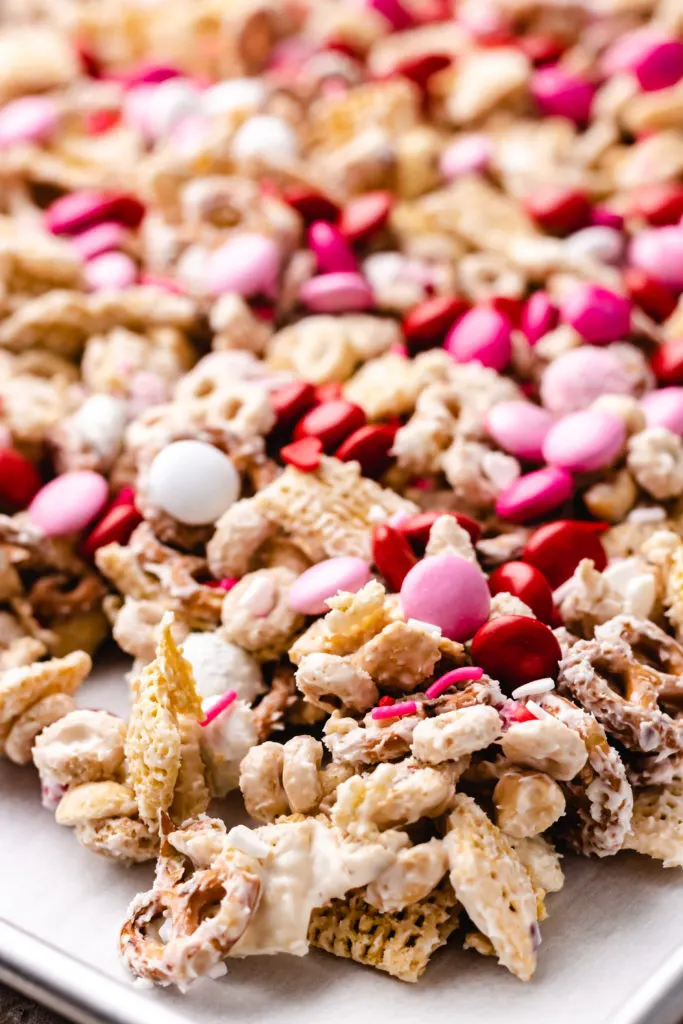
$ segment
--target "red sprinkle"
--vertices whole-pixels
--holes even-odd
[[[313,472],[320,467],[322,452],[322,442],[317,438],[310,437],[301,439],[283,447],[280,451],[281,457],[285,463],[305,472]]]
[[[294,381],[281,387],[271,394],[270,400],[277,417],[277,426],[288,427],[315,405],[316,401],[316,390],[312,384],[302,381]]]
[[[408,701],[401,703],[396,703],[390,706],[386,705],[379,705],[372,710],[371,716],[373,720],[380,720],[404,717],[416,713],[417,709],[417,705],[415,701]]]
[[[314,407],[298,422],[294,432],[294,439],[317,438],[326,452],[332,452],[354,431],[365,425],[366,419],[365,414],[359,406],[344,399],[333,399]]]
[[[651,367],[659,383],[663,385],[683,385],[683,337],[663,343],[656,351],[651,361]]]
[[[452,516],[463,529],[467,531],[473,543],[477,542],[481,535],[481,527],[476,521],[467,515],[449,510],[441,510],[437,509],[416,514],[405,518],[396,523],[396,530],[400,533],[413,545],[420,551],[423,552],[428,542],[431,529],[437,519],[444,515]]]
[[[530,537],[523,552],[523,559],[532,565],[542,573],[552,588],[555,589],[572,576],[580,561],[585,558],[592,559],[597,570],[601,572],[607,567],[607,555],[593,525],[571,520],[560,520],[540,526]]]
[[[405,577],[410,570],[418,561],[406,538],[396,529],[386,524],[381,524],[374,529],[372,539],[372,552],[374,564],[380,573],[385,579],[390,589],[395,592],[399,591]]]
[[[394,705],[396,702],[396,698],[386,695],[381,697],[378,703],[378,707],[386,707]]]
[[[678,300],[676,294],[664,284],[649,276],[643,271],[634,267],[628,267],[623,272],[623,283],[632,301],[637,305],[649,316],[657,322],[661,322],[667,319],[676,308]]]
[[[203,727],[207,726],[213,721],[235,701],[238,693],[234,690],[229,690],[212,705],[206,713],[204,718],[199,724]]]
[[[99,548],[111,543],[126,544],[133,531],[142,521],[142,517],[134,505],[121,503],[116,500],[84,541],[81,549],[84,556],[92,557]]]
[[[452,686],[460,682],[477,680],[483,677],[483,669],[477,666],[467,666],[455,669],[447,673],[428,687],[424,694],[427,699],[435,699]]]
[[[497,568],[489,578],[489,589],[492,595],[507,592],[519,598],[533,611],[537,618],[546,623],[550,623],[553,616],[553,598],[551,588],[542,573],[533,565],[520,561],[511,561]]]
[[[558,185],[538,186],[526,199],[525,206],[527,213],[542,227],[549,233],[562,236],[572,233],[589,224],[591,216],[591,206],[587,195],[582,191]]]
[[[410,354],[415,353],[444,342],[446,334],[455,322],[470,307],[466,300],[456,296],[438,296],[426,300],[413,308],[404,318],[402,328]]]
[[[41,479],[36,467],[20,453],[11,448],[0,448],[0,503],[8,505],[14,508],[23,508],[27,506],[41,487]]]
[[[383,475],[391,464],[392,460],[390,453],[397,432],[397,428],[385,425],[367,425],[360,428],[346,438],[335,453],[336,457],[342,461],[350,461],[355,460],[360,463],[362,475],[376,479]]]
[[[376,231],[386,223],[393,204],[393,195],[387,191],[375,191],[366,193],[352,199],[346,204],[341,213],[338,225],[341,232],[347,240],[353,242],[361,240]]]
[[[503,687],[512,690],[521,685],[536,679],[548,677],[557,678],[561,651],[558,641],[550,628],[538,620],[523,616],[505,615],[490,620],[480,627],[472,641],[472,657],[490,677],[499,681]]]

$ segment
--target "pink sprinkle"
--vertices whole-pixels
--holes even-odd
[[[474,666],[465,666],[451,671],[447,673],[428,687],[424,694],[427,699],[435,699],[452,686],[463,681],[472,681],[480,679],[484,674],[482,668]]]
[[[229,690],[210,707],[206,714],[205,718],[200,722],[200,726],[205,727],[213,721],[237,699],[237,693],[235,690]]]
[[[396,704],[389,706],[379,706],[373,709],[371,714],[372,720],[380,720],[403,717],[416,713],[417,709],[417,705],[415,701],[407,701],[407,702]]]
[[[206,581],[204,585],[213,589],[221,589],[228,593],[239,581],[239,578],[222,578],[224,579]]]

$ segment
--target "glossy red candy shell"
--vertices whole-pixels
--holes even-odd
[[[597,533],[592,525],[570,520],[559,520],[542,526],[530,536],[523,553],[523,560],[536,567],[545,577],[551,587],[555,589],[572,576],[580,561],[585,558],[592,559],[598,571],[603,571],[607,565],[607,555]]]
[[[559,643],[550,628],[538,620],[522,616],[508,615],[491,619],[478,630],[472,641],[472,657],[474,664],[482,667],[487,675],[498,680],[506,691],[511,691],[519,686],[537,679],[549,677],[556,678],[561,654]]]
[[[533,565],[520,561],[511,561],[497,568],[489,578],[489,588],[492,595],[503,592],[507,592],[517,597],[527,605],[542,622],[551,623],[553,616],[553,601],[552,592],[547,581],[541,572]]]

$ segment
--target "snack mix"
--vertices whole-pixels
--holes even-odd
[[[0,33],[0,590],[0,754],[38,770],[43,806],[90,851],[121,863],[156,861],[154,884],[131,902],[118,944],[131,975],[184,990],[201,976],[220,977],[229,958],[324,949],[414,983],[447,940],[494,958],[523,981],[534,975],[548,896],[563,886],[562,853],[608,858],[626,849],[683,868],[683,4],[677,0],[64,0],[8,0]],[[78,692],[108,635],[131,657],[129,718],[76,704]],[[251,827],[234,811],[213,803],[238,790]]]

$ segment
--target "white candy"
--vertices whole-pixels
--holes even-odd
[[[201,525],[214,523],[240,496],[240,478],[231,461],[226,455],[210,444],[192,440],[184,440],[170,444],[155,457],[149,472],[148,491],[150,500],[180,522],[190,525]]]
[[[251,704],[257,696],[265,690],[261,670],[254,658],[237,645],[225,640],[216,632],[196,632],[188,635],[182,646],[182,654],[192,666],[197,692],[204,698],[222,696],[228,689],[235,689],[239,699]]]
[[[239,161],[245,161],[254,157],[259,157],[276,162],[280,160],[291,161],[298,157],[298,140],[292,128],[280,118],[269,115],[257,115],[244,122],[234,135],[232,142],[233,156]]]
[[[167,135],[184,119],[198,113],[200,109],[200,93],[196,85],[189,81],[179,78],[174,78],[157,85],[149,97],[147,111],[148,125],[155,139],[162,138]]]
[[[624,247],[624,237],[620,232],[613,228],[598,225],[579,230],[567,238],[564,243],[565,249],[577,263],[582,263],[586,258],[601,263],[611,265],[618,264],[622,258]]]
[[[250,110],[255,109],[264,101],[266,94],[265,84],[259,79],[255,78],[241,78],[220,82],[206,89],[202,96],[202,106],[205,113],[212,117],[238,110]]]

